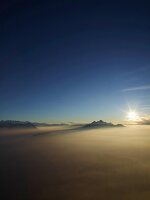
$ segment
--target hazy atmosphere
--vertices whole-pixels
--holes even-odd
[[[150,194],[150,60],[150,2],[127,0],[118,1],[104,0],[82,0],[78,1],[64,0],[41,0],[1,0],[0,5],[0,106],[0,181],[3,199],[14,200],[150,200]]]

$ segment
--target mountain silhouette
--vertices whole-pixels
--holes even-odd
[[[94,121],[91,123],[87,124],[82,127],[87,128],[92,128],[107,127],[123,127],[125,126],[121,124],[117,124],[115,125],[111,123],[106,122],[102,120],[98,120],[100,121]]]
[[[27,121],[23,122],[25,121],[19,121],[9,120],[3,121],[5,120],[1,120],[0,123],[0,128],[6,128],[10,129],[15,128],[36,128],[36,126],[32,123]]]

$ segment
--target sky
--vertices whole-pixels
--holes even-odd
[[[109,121],[123,121],[128,107],[135,108],[144,116],[150,116],[150,13],[150,3],[147,1],[109,1],[105,0],[77,1],[59,1],[9,0],[1,1],[0,12],[0,27],[1,25],[0,37],[0,119],[4,120],[8,119],[50,122],[88,122],[101,119]]]

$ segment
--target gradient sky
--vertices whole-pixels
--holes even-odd
[[[0,7],[0,22],[1,26],[0,39],[0,119],[28,120],[33,121],[62,122],[83,122],[102,119],[109,121],[120,121],[124,120],[124,111],[128,110],[128,105],[135,107],[144,115],[149,116],[150,110],[150,7],[148,1],[120,1],[87,1],[52,1],[29,1],[5,0]]]

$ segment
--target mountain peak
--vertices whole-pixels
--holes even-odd
[[[106,122],[102,120],[98,120],[100,121],[94,121],[90,123],[85,125],[84,127],[87,128],[92,128],[105,127],[125,127],[121,124],[119,124],[115,125],[109,122]]]

